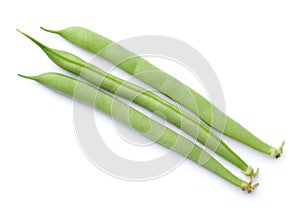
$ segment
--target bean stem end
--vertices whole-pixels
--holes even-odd
[[[254,171],[254,170],[251,166],[247,166],[249,167],[244,171],[242,171],[243,174],[247,176],[250,176],[252,178],[257,176],[259,172],[259,171],[258,167],[256,171]]]
[[[251,193],[259,184],[260,183],[256,183],[253,185],[252,186],[252,182],[246,183],[248,182],[244,182],[243,186],[242,187],[243,192],[244,191],[248,191],[246,192]]]
[[[270,156],[273,157],[275,157],[277,159],[281,156],[283,152],[283,148],[285,144],[285,142],[284,140],[278,149],[274,148],[272,148]]]

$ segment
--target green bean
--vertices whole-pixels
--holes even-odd
[[[248,183],[240,179],[233,174],[206,152],[192,142],[175,132],[161,124],[155,121],[129,106],[107,94],[94,88],[87,84],[62,74],[54,73],[46,73],[38,76],[29,76],[19,75],[19,76],[36,81],[49,88],[70,97],[72,97],[76,100],[95,107],[96,109],[109,115],[113,118],[119,121],[133,129],[141,133],[145,136],[170,149],[188,158],[235,185],[249,192],[250,192],[259,184]],[[158,138],[155,132],[150,129],[162,129],[164,130]]]
[[[258,170],[255,172],[252,167],[247,164],[233,151],[219,138],[201,123],[187,113],[181,110],[175,106],[152,93],[134,84],[125,81],[110,74],[109,74],[86,62],[74,55],[63,51],[52,49],[42,44],[28,35],[24,33],[23,34],[39,46],[56,65],[72,73],[81,77],[91,83],[117,95],[121,96],[138,104],[144,107],[150,111],[160,116],[165,116],[166,120],[170,122],[187,133],[201,143],[217,153],[219,155],[241,169],[244,174],[249,176],[252,178],[257,175]]]
[[[123,47],[104,37],[89,30],[79,27],[70,27],[60,31],[49,30],[41,27],[43,30],[57,34],[74,44],[100,56],[114,64],[128,73],[135,76],[188,109],[194,113],[207,124],[226,135],[239,141],[259,151],[274,157],[279,158],[283,151],[284,141],[278,149],[268,145],[230,117],[226,115],[202,96],[192,89],[178,80],[164,72],[144,59],[136,55]],[[185,96],[186,92],[186,88],[196,101],[196,107],[188,101]],[[108,46],[113,45],[113,51],[105,51]],[[183,91],[176,88],[185,88]],[[162,82],[168,82],[167,86]],[[221,122],[225,120],[227,122]]]

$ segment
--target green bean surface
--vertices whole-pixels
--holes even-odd
[[[142,106],[154,113],[162,117],[165,116],[166,120],[178,127],[197,140],[239,168],[246,175],[253,177],[258,173],[254,171],[252,167],[247,164],[234,152],[219,138],[206,127],[187,113],[181,110],[175,106],[152,93],[134,84],[125,81],[110,74],[109,74],[86,62],[76,56],[66,52],[49,48],[23,32],[23,34],[39,46],[47,55],[50,59],[60,67],[72,73],[81,77],[91,83],[117,95],[121,96]]]
[[[94,106],[97,110],[101,111],[117,120],[141,133],[147,137],[168,148],[188,158],[235,185],[249,192],[251,192],[258,184],[253,185],[240,179],[233,174],[206,152],[192,142],[168,128],[146,116],[138,111],[107,94],[98,90],[87,84],[67,76],[56,73],[47,73],[32,77],[28,76],[20,75],[22,77],[36,81],[46,86],[51,89],[89,105]],[[151,130],[151,129],[164,129],[163,133],[158,138],[156,132]]]
[[[56,31],[43,28],[46,31],[57,34],[76,45],[81,47],[104,58],[122,69],[128,73],[138,78],[185,107],[197,115],[206,123],[212,127],[228,136],[237,140],[261,152],[277,158],[282,154],[284,141],[278,149],[275,148],[265,143],[241,125],[225,114],[212,104],[206,99],[195,91],[153,65],[144,59],[138,56],[121,46],[116,44],[112,41],[105,37],[95,33],[87,29],[79,27],[70,27],[63,30]],[[196,105],[192,104],[186,95],[186,89],[191,94],[196,102]],[[112,49],[106,48],[112,45],[114,45]],[[224,117],[226,122],[224,124]]]

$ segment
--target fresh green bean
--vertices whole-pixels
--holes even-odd
[[[261,152],[277,158],[283,153],[284,141],[278,149],[277,149],[267,144],[253,134],[231,118],[226,115],[202,96],[192,89],[178,80],[164,72],[144,59],[138,56],[121,46],[116,44],[107,38],[84,28],[78,27],[70,27],[63,30],[56,31],[43,28],[42,29],[49,32],[57,34],[76,45],[81,47],[104,58],[122,69],[128,73],[138,78],[185,107],[197,115],[207,124],[226,135],[239,141]],[[196,102],[196,106],[190,103],[185,96],[186,94],[186,89],[191,94]],[[110,45],[113,45],[113,51],[108,50]],[[167,86],[163,82],[168,82]],[[178,88],[184,88],[183,90],[179,90]],[[224,123],[224,117],[226,122]]]
[[[219,155],[241,169],[244,174],[250,176],[251,178],[256,175],[258,171],[255,172],[252,167],[247,164],[234,152],[219,138],[201,123],[187,113],[181,110],[175,106],[152,93],[134,84],[125,81],[110,74],[109,74],[86,62],[76,56],[66,52],[49,48],[23,32],[23,34],[39,46],[47,55],[52,61],[62,68],[74,74],[79,76],[88,81],[117,95],[121,96],[142,106],[154,113],[160,116],[165,116],[166,120],[178,127],[207,147],[214,151]]]
[[[188,158],[235,185],[249,192],[250,192],[259,184],[248,183],[240,179],[233,174],[206,152],[192,142],[178,134],[170,129],[146,116],[133,108],[128,106],[122,102],[103,92],[98,90],[87,84],[67,76],[56,73],[47,73],[37,76],[29,76],[19,75],[19,76],[36,81],[46,86],[51,89],[89,105],[94,106],[97,110],[101,111],[117,120],[141,133],[147,137],[168,148]],[[159,138],[151,129],[162,129],[164,130]]]

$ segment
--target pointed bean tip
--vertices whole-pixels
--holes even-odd
[[[36,80],[36,77],[34,76],[27,76],[22,74],[18,74],[18,76],[23,78],[32,80]]]
[[[26,33],[24,33],[20,30],[17,28],[16,27],[16,31],[24,35]]]
[[[41,29],[47,32],[53,33],[57,33],[60,31],[52,30],[48,29],[43,27],[44,26],[40,26],[40,30]]]
[[[36,44],[42,49],[48,48],[40,42],[35,39],[27,34],[23,32],[18,29],[16,30],[26,37]]]

